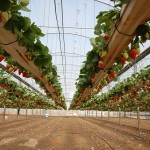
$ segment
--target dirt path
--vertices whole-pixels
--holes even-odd
[[[99,118],[95,118],[63,117],[51,117],[47,120],[42,117],[32,117],[27,119],[16,121],[15,120],[5,124],[0,124],[0,150],[149,150],[150,145],[149,141],[150,133],[149,129],[145,128],[139,135],[139,131],[131,125],[132,126],[118,126],[116,123],[103,120]]]

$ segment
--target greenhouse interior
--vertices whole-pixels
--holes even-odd
[[[0,150],[150,150],[150,0],[0,0]]]

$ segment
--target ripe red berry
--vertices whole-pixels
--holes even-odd
[[[107,34],[105,34],[103,38],[104,38],[105,41],[108,41],[109,39],[109,35]]]
[[[18,67],[16,65],[13,69],[14,72],[18,70]]]
[[[0,55],[0,63],[4,58],[4,56],[2,55]]]
[[[99,88],[102,89],[104,87],[101,85],[99,85]]]
[[[124,57],[122,57],[121,60],[122,64],[125,64],[127,59]]]
[[[103,61],[99,61],[98,63],[98,67],[101,68],[103,68],[104,64],[104,62]]]
[[[6,69],[8,69],[12,66],[10,64],[6,64]]]
[[[129,55],[132,59],[136,59],[137,52],[136,49],[133,49],[129,51]]]
[[[110,78],[115,78],[116,76],[115,72],[112,72],[109,74]]]

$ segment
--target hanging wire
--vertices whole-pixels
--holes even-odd
[[[62,0],[61,1],[61,11],[62,17],[61,15],[62,19],[62,24],[63,38],[64,49],[64,53],[65,65],[65,79],[64,77],[65,84],[66,86],[66,58],[65,54],[66,48],[65,42],[64,31],[64,21],[63,8],[63,4]],[[67,92],[66,89],[65,87],[65,91]]]
[[[49,3],[48,7],[49,5],[48,14],[48,25],[49,27],[50,19],[50,12],[51,0],[49,2]],[[49,37],[47,35],[46,47],[48,44]],[[47,32],[48,34],[48,30],[49,30],[47,27]],[[44,25],[44,24],[43,23],[43,25]]]
[[[54,1],[55,15],[57,24],[59,35],[59,40],[60,46],[61,56],[62,54],[62,45],[61,41],[60,30],[58,20],[57,13],[56,0],[54,0]],[[62,64],[63,70],[64,70],[63,59],[63,55],[62,57]],[[65,73],[63,71],[63,75],[65,75]]]
[[[44,0],[44,12],[43,23],[43,27],[45,22],[46,9],[46,0]]]

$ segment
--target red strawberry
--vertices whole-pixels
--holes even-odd
[[[132,59],[136,59],[137,52],[136,49],[133,49],[129,51],[129,55]]]
[[[108,84],[110,82],[110,78],[107,76],[105,79],[107,82]]]
[[[0,63],[4,58],[4,56],[2,55],[0,55]]]
[[[13,69],[14,72],[18,70],[18,67],[16,65]]]
[[[41,74],[40,77],[43,78],[44,76],[44,74]]]
[[[123,96],[122,98],[121,96],[121,100],[124,100]]]
[[[91,79],[94,79],[96,76],[96,74],[92,74],[94,75],[91,75]]]
[[[115,72],[112,72],[109,74],[110,78],[115,78],[116,76]]]
[[[7,85],[4,83],[2,83],[1,86],[4,87]]]
[[[147,88],[147,90],[150,94],[150,88]]]
[[[18,70],[18,73],[19,75],[24,72],[22,70]]]
[[[109,39],[109,35],[107,34],[105,34],[103,38],[104,38],[105,41],[108,41]]]
[[[137,97],[138,95],[137,91],[135,94],[134,92],[134,96]]]
[[[25,72],[22,73],[24,78],[25,77],[27,76],[27,73]]]
[[[98,63],[98,67],[101,68],[103,68],[104,64],[104,62],[103,61],[99,61]]]
[[[99,88],[102,89],[104,87],[101,85],[99,85]]]
[[[10,64],[6,64],[6,69],[8,69],[12,66]]]
[[[28,61],[32,61],[32,59],[30,55],[29,57],[29,53],[26,52],[24,55],[27,59]]]
[[[122,64],[125,64],[127,59],[124,57],[122,57],[121,60]]]

